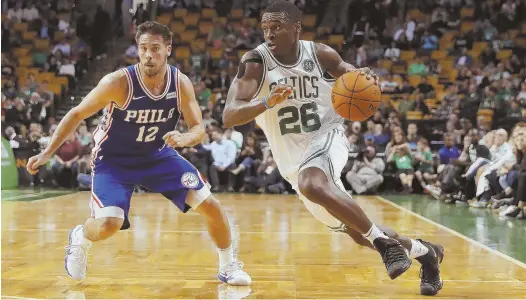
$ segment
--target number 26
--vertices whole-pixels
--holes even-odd
[[[299,109],[294,106],[289,106],[281,108],[278,112],[278,117],[283,117],[279,122],[280,130],[282,135],[293,133],[301,133],[303,128],[303,132],[310,132],[318,130],[321,126],[321,121],[319,115],[317,114],[318,110],[316,103],[310,102],[302,105]],[[299,119],[301,124],[296,124]],[[290,113],[290,116],[285,117],[284,116]]]

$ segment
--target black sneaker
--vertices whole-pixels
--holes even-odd
[[[408,256],[406,251],[400,243],[396,240],[389,238],[378,238],[373,241],[374,246],[381,255],[389,276],[391,279],[395,279],[409,269],[411,265],[411,260]]]
[[[435,295],[442,289],[443,283],[440,277],[440,270],[439,265],[442,261],[444,257],[444,250],[441,245],[437,245],[418,239],[422,244],[428,248],[428,253],[415,259],[422,264],[420,271],[421,284],[420,287],[421,291],[421,295],[426,295],[431,296]]]

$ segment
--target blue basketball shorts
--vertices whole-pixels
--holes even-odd
[[[191,208],[196,208],[211,195],[210,186],[194,166],[172,149],[168,148],[146,159],[142,158],[122,158],[116,159],[99,155],[93,163],[93,176],[90,206],[93,218],[113,217],[128,219],[131,198],[135,186],[143,186],[152,191],[160,193],[178,207],[182,212],[186,212]]]

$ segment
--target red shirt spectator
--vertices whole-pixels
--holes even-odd
[[[56,154],[62,161],[67,162],[72,160],[81,156],[82,152],[82,147],[81,145],[74,134],[69,137],[68,138],[62,146],[57,150]]]

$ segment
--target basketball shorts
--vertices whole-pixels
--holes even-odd
[[[166,148],[151,158],[126,158],[112,159],[104,157],[95,161],[92,174],[93,178],[90,206],[93,218],[114,217],[128,220],[131,197],[136,186],[143,186],[154,192],[160,193],[178,207],[182,212],[186,212],[191,208],[196,208],[207,198],[211,195],[210,186],[194,166],[171,148]]]
[[[321,206],[307,199],[298,189],[298,181],[299,173],[303,170],[312,167],[321,169],[326,175],[330,184],[329,188],[337,188],[351,197],[351,195],[346,191],[341,179],[341,173],[348,160],[349,144],[344,132],[339,129],[334,129],[311,140],[311,141],[302,157],[298,172],[286,177],[291,185],[297,192],[301,200],[314,217],[334,231],[338,231],[343,228],[343,224],[335,218]]]

